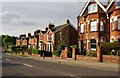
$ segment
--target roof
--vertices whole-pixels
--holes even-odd
[[[81,17],[88,6],[91,1],[92,0],[88,0],[85,5],[83,9],[80,14]],[[106,10],[102,3],[98,0],[93,0],[104,10],[102,11],[106,12]]]
[[[106,9],[106,13],[108,10],[115,0],[112,0]]]
[[[50,29],[47,31],[45,32],[53,31],[51,32],[56,32],[61,30],[67,26],[71,26],[73,28],[77,31],[77,30],[73,25],[72,23],[71,25],[71,23],[68,18],[65,24],[59,25]]]
[[[41,31],[42,33],[46,33],[46,31]]]

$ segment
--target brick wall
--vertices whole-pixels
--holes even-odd
[[[114,63],[118,63],[118,60],[120,63],[120,58],[119,60],[118,56],[107,55],[103,55],[103,62],[109,62]],[[87,61],[98,62],[98,61],[97,57],[93,57],[80,55],[76,55],[76,60],[82,60]]]

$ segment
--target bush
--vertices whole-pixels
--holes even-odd
[[[84,49],[83,48],[81,54],[84,55],[86,55],[86,50]]]
[[[61,50],[54,50],[53,55],[54,53],[54,55],[59,57],[60,55]]]
[[[120,49],[120,42],[116,42],[108,43],[110,42],[108,42],[102,43],[102,44],[101,48],[102,46],[102,51],[104,55],[110,55],[112,50],[116,50],[115,51],[119,49]]]
[[[37,54],[39,54],[40,51],[37,49],[32,49],[32,53]]]
[[[88,54],[87,53],[88,56],[95,57],[97,56],[96,52],[92,51]]]

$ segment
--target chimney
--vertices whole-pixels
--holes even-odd
[[[70,22],[68,18],[66,22],[68,25]]]
[[[49,23],[48,26],[49,29],[51,29],[55,27],[56,26],[52,23]]]
[[[108,0],[108,5],[111,1],[112,0]]]
[[[31,33],[28,33],[28,37],[31,37]]]
[[[46,32],[48,29],[48,27],[46,27],[45,30]]]

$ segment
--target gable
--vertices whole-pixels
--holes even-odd
[[[115,0],[112,0],[106,9],[106,12],[109,10]]]
[[[97,4],[105,13],[106,10],[104,6],[97,0],[94,0],[94,2],[91,2],[91,0],[88,0],[88,1],[85,5],[83,9],[80,14],[80,16],[83,16],[84,13],[88,13],[88,11],[87,10],[89,5],[93,3],[97,3]]]

